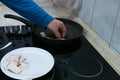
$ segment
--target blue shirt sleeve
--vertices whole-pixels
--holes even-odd
[[[0,1],[8,7],[15,11],[15,12],[19,14],[27,19],[28,19],[39,26],[44,28],[47,27],[47,26],[54,18],[51,16],[44,10],[32,0],[0,0]]]

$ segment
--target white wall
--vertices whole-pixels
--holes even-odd
[[[80,18],[86,23],[90,26],[90,28],[94,30],[99,36],[105,40],[109,47],[114,49],[115,50],[119,53],[120,53],[120,41],[119,43],[120,39],[120,0],[83,0],[83,4],[82,9],[80,14]]]

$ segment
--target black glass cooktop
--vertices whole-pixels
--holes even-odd
[[[80,38],[80,44],[79,42],[80,47],[74,51],[67,53],[67,52],[63,54],[64,53],[58,54],[57,54],[54,52],[50,51],[53,56],[55,60],[55,66],[52,71],[51,69],[51,73],[46,75],[47,78],[45,80],[120,80],[120,77],[106,61],[101,56],[85,38],[86,37],[82,36]],[[14,49],[22,47],[30,47],[34,46],[35,47],[32,41],[32,38],[30,33],[29,35],[25,36],[17,36],[4,35],[4,37],[6,36],[8,39],[6,43],[6,45],[8,41],[12,42],[13,43],[4,49],[0,50],[0,59],[8,52]],[[2,73],[1,69],[0,72],[0,80],[15,80],[11,78]],[[3,29],[3,32],[1,27],[0,30],[0,32],[4,34],[5,33]],[[39,78],[37,79],[34,80],[43,80],[45,79]],[[0,43],[0,45],[4,46],[3,45],[3,43]],[[0,40],[1,42],[2,40],[2,39]]]

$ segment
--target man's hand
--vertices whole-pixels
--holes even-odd
[[[50,23],[49,23],[48,27],[46,28],[48,28],[55,34],[56,38],[61,38],[65,37],[67,30],[63,22],[60,21],[56,19],[55,19]]]

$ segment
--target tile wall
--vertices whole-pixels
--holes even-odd
[[[115,50],[116,51],[120,54],[120,41],[119,43],[120,39],[120,0],[83,0],[83,4],[81,5],[83,5],[81,10],[80,15],[79,17],[86,23],[90,26],[90,28],[94,30],[100,37],[104,39],[110,48]]]

